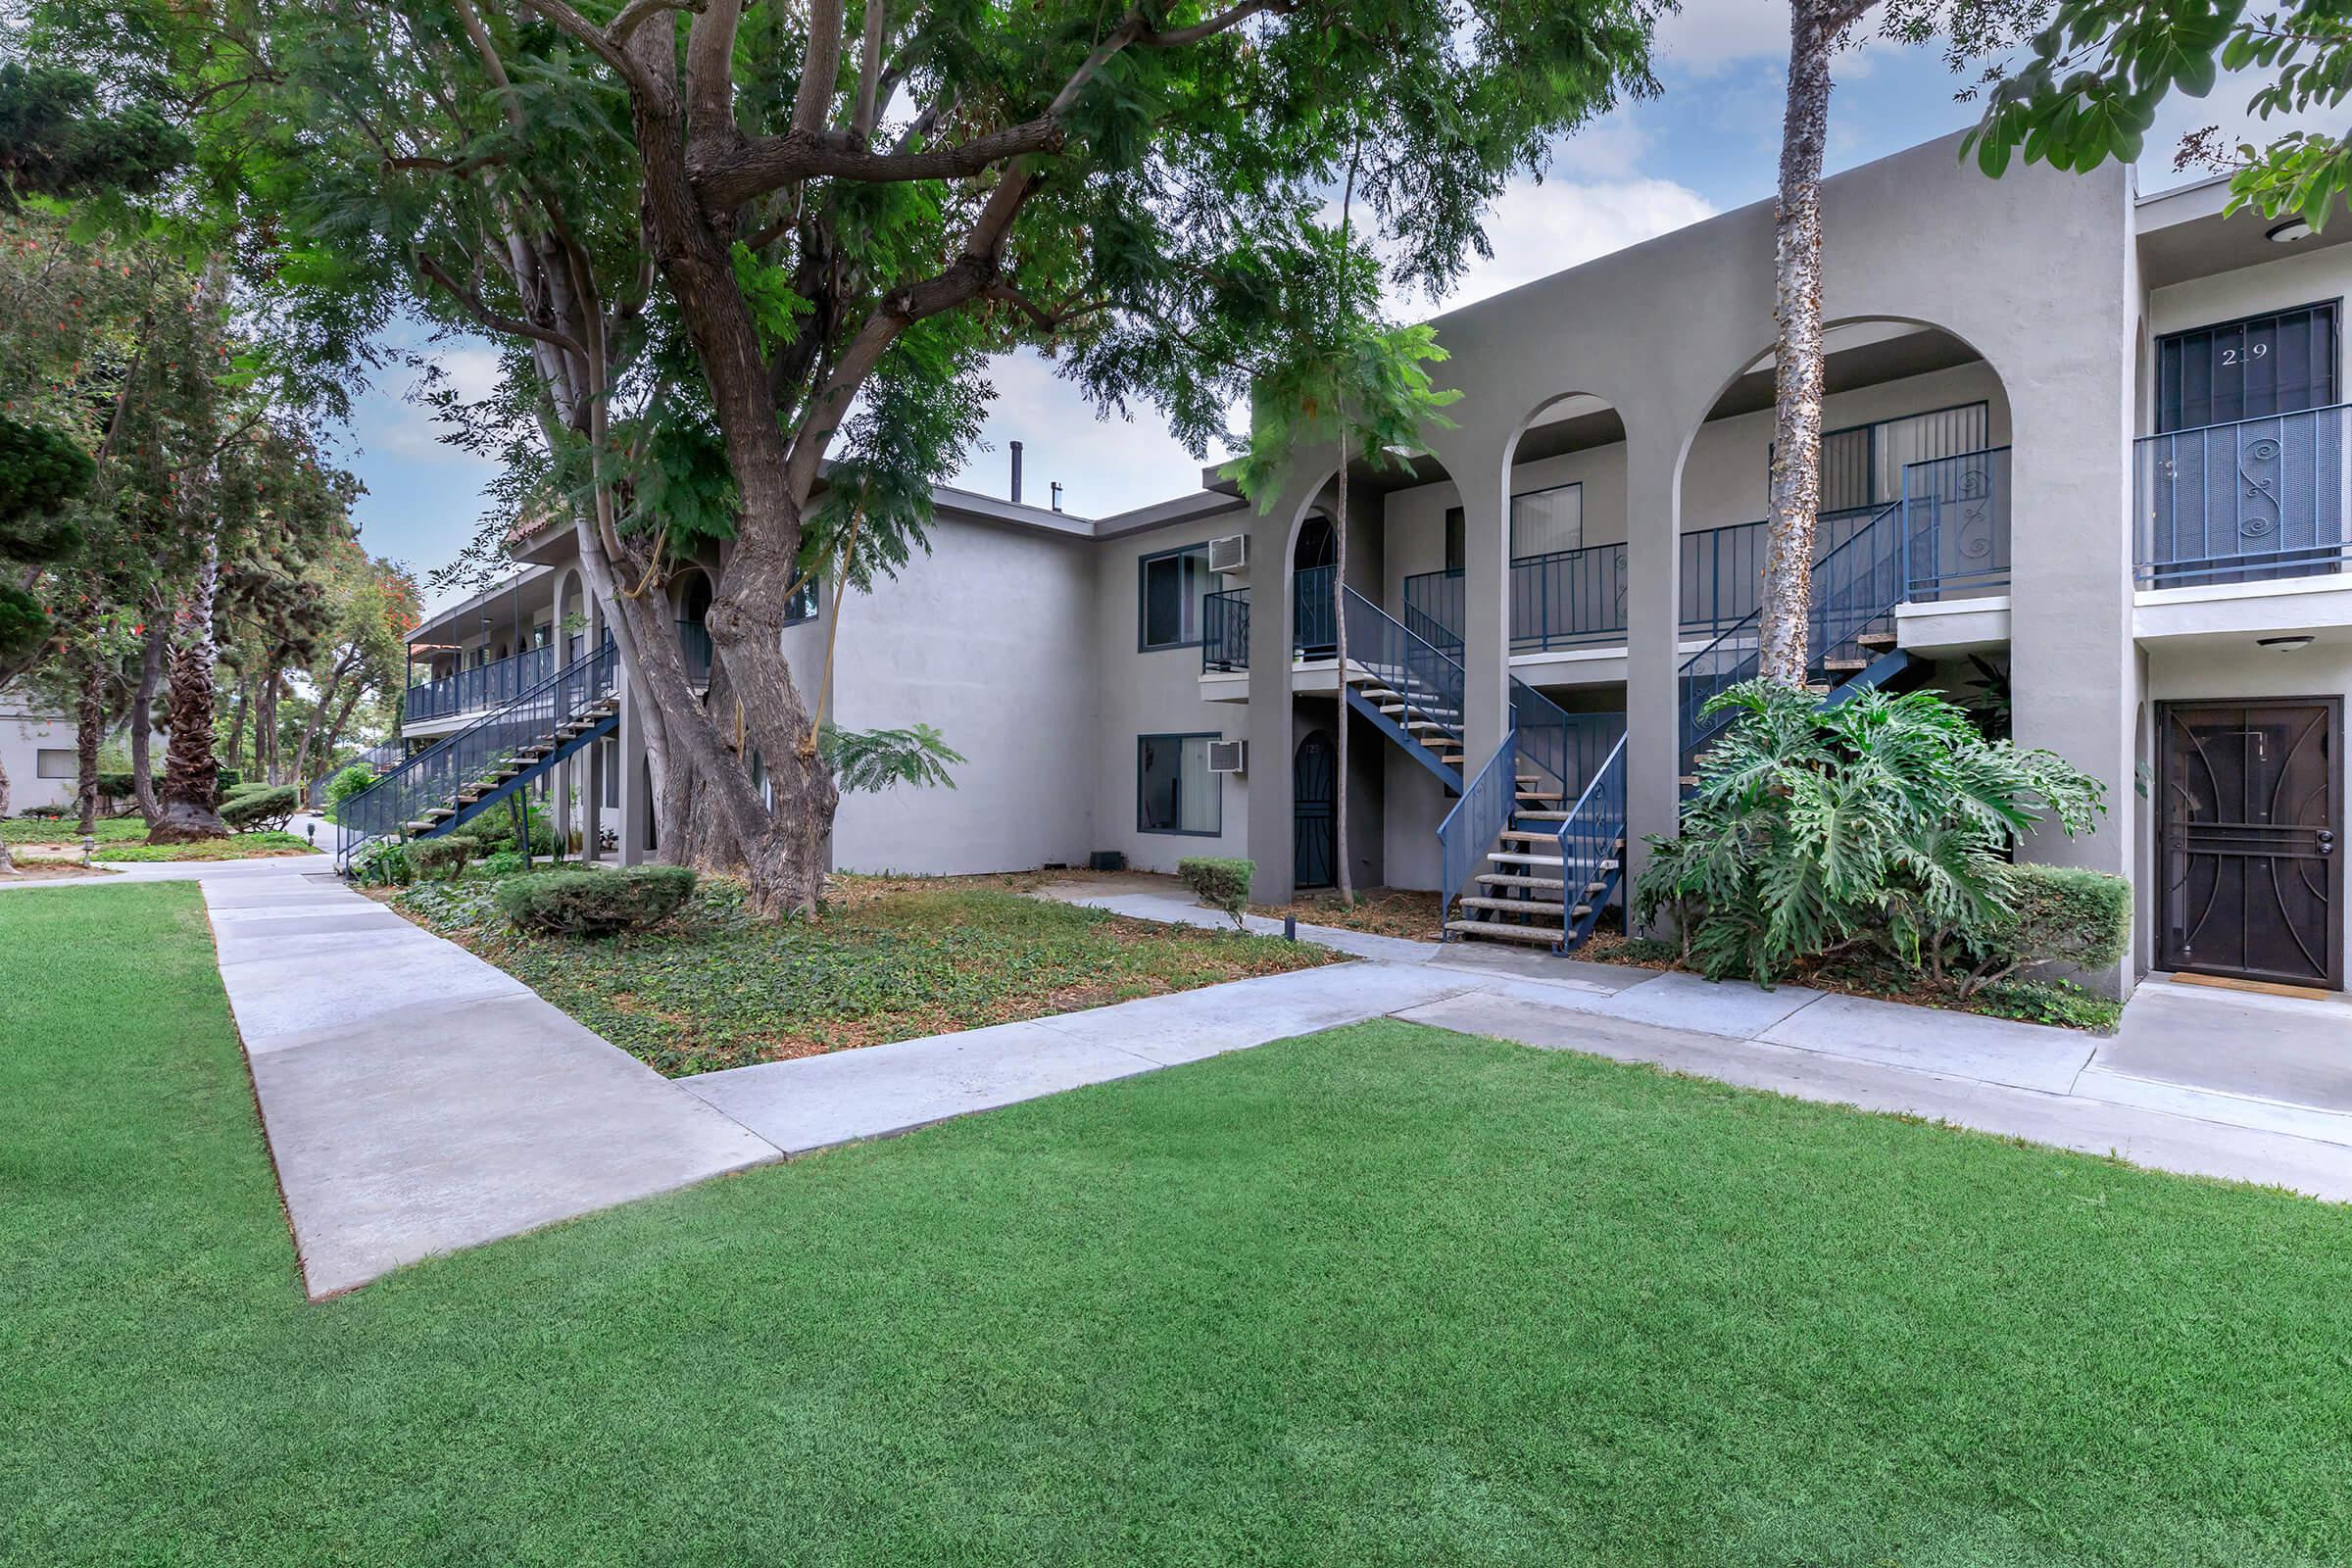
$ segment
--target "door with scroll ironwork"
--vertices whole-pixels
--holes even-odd
[[[2175,703],[2163,708],[2160,763],[2158,962],[2170,969],[2329,988],[2342,987],[2343,862],[2338,847],[2344,790],[2338,699]]]

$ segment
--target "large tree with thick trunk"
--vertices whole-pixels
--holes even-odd
[[[193,18],[181,8],[135,8],[136,25],[80,26],[83,47],[144,49],[251,171],[256,146],[278,147],[265,178],[275,222],[301,230],[298,285],[337,304],[306,318],[358,340],[402,309],[498,337],[516,351],[501,416],[531,438],[516,500],[565,514],[645,707],[667,855],[746,869],[761,908],[807,908],[819,894],[837,783],[779,639],[796,589],[820,568],[871,576],[920,545],[931,482],[954,470],[976,437],[990,354],[1043,346],[1108,411],[1154,405],[1197,450],[1219,435],[1249,373],[1231,348],[1270,316],[1257,240],[1318,209],[1349,159],[1399,281],[1444,285],[1481,238],[1477,215],[1514,171],[1541,167],[1553,138],[1646,77],[1646,0],[1568,0],[1492,8],[1446,0],[1179,0],[1121,9],[1053,0],[1027,5],[637,0],[612,8],[547,0],[406,0],[323,8],[249,0]],[[692,695],[657,586],[700,522],[729,542],[708,621],[719,658],[709,701]],[[52,23],[89,22],[81,0],[56,0]],[[751,780],[756,756],[773,782],[772,814]]]

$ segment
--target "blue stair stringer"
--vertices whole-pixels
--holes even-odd
[[[494,712],[418,753],[368,789],[344,801],[338,810],[337,868],[349,871],[356,856],[373,844],[441,836],[505,802],[586,746],[614,732],[617,723],[616,652],[609,640],[593,655],[573,661]]]

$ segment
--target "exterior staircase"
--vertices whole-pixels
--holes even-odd
[[[378,843],[438,837],[506,803],[585,747],[613,733],[618,724],[617,653],[609,640],[594,654],[564,665],[500,709],[414,756],[368,789],[346,800],[338,812],[337,866],[348,874],[360,853]]]
[[[1564,955],[1583,943],[1619,890],[1624,866],[1624,714],[1567,714],[1529,686],[1512,681],[1512,729],[1440,828],[1442,885],[1449,897],[1444,930],[1448,940],[1467,938],[1540,946]]]
[[[1341,677],[1347,703],[1453,792],[1460,792],[1465,752],[1461,729],[1465,698],[1465,677],[1460,662],[1410,631],[1352,589],[1347,589],[1344,601],[1347,619],[1348,665]]]

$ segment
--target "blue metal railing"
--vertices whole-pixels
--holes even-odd
[[[1625,741],[1622,734],[1601,761],[1559,829],[1558,840],[1562,867],[1565,948],[1581,943],[1591,933],[1607,900],[1607,886],[1622,875],[1620,847],[1626,831],[1626,795]],[[1587,911],[1580,916],[1575,912],[1582,905]]]
[[[1902,476],[1905,598],[1919,602],[1968,596],[2006,587],[2010,580],[2011,507],[2010,447],[1999,447],[1906,465]]]
[[[1522,654],[1613,643],[1626,637],[1627,546],[1619,542],[1514,560],[1507,588],[1512,652]],[[1678,541],[1681,629],[1690,634],[1720,634],[1758,609],[1765,555],[1765,523],[1760,521],[1687,532]],[[1437,647],[1459,650],[1464,612],[1463,572],[1448,570],[1408,575],[1403,584],[1406,625]],[[1880,508],[1821,514],[1816,537],[1832,547],[1868,522]]]
[[[2334,406],[2138,438],[2134,443],[2134,559],[2138,580],[2164,586],[2273,580],[2352,570],[2352,466],[2346,465],[2351,405]]]
[[[688,685],[696,687],[709,687],[712,666],[712,641],[707,625],[703,621],[682,619],[677,622],[678,640]]]
[[[403,710],[405,721],[439,718],[492,708],[511,702],[545,679],[556,668],[556,651],[552,644],[462,670],[450,676],[409,687]]]
[[[460,809],[459,795],[497,771],[523,747],[551,740],[559,727],[614,691],[616,648],[608,640],[590,657],[566,664],[500,710],[419,753],[367,790],[346,800],[338,812],[338,859],[346,867],[355,852],[374,841],[406,836],[409,823],[437,808]]]
[[[1890,624],[1894,609],[1904,597],[1904,559],[1900,502],[1887,505],[1817,559],[1814,568],[1809,663],[1814,671],[1829,671],[1834,662],[1868,661],[1860,636]],[[1686,662],[1680,670],[1678,703],[1683,773],[1690,773],[1704,743],[1730,722],[1725,714],[1704,715],[1705,705],[1722,692],[1758,674],[1760,611],[1745,616]]]
[[[1201,655],[1203,671],[1245,671],[1249,668],[1250,590],[1244,587],[1209,593],[1203,603]]]
[[[1563,800],[1573,800],[1586,787],[1614,745],[1625,735],[1626,720],[1623,712],[1569,713],[1525,682],[1513,677],[1509,692],[1513,729],[1520,755],[1556,786]]]
[[[1328,657],[1336,644],[1337,611],[1334,598],[1335,566],[1326,565],[1299,569],[1294,575],[1294,652],[1304,657]]]
[[[1448,738],[1459,744],[1465,686],[1462,664],[1448,655],[1415,635],[1351,588],[1345,592],[1348,662],[1372,674],[1405,699],[1414,716],[1438,724]]]
[[[1455,901],[1463,895],[1488,849],[1512,818],[1517,807],[1518,757],[1514,733],[1506,733],[1494,754],[1470,783],[1437,829],[1441,850],[1442,922],[1452,915]]]

